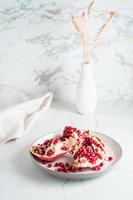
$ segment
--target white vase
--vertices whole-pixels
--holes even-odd
[[[95,112],[97,100],[96,87],[95,80],[93,75],[92,66],[89,64],[83,64],[81,71],[81,73],[77,87],[76,96],[76,100],[75,100],[77,111],[82,114],[89,115],[87,114],[91,114]]]

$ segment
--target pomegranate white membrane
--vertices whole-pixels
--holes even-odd
[[[76,97],[75,102],[77,110],[79,113],[84,114],[86,115],[91,114],[95,112],[97,100],[96,87],[95,80],[94,78],[91,64],[83,64],[82,67],[80,76],[79,81],[77,87],[76,93]]]

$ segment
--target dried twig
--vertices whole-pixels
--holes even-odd
[[[110,23],[114,15],[115,17],[116,13],[117,12],[111,11],[110,12],[106,12],[105,14],[109,14],[109,16],[106,21],[101,27],[97,33],[96,34],[94,41],[94,46],[93,53],[94,53],[98,44],[98,40],[99,41],[102,34],[106,29],[107,27]],[[104,15],[103,13],[102,15]]]
[[[93,1],[89,4],[88,8],[88,12],[87,13],[89,17],[91,15],[94,3],[94,1]]]
[[[83,45],[84,53],[84,57],[83,55],[84,59],[84,63],[87,63],[85,64],[89,63],[88,48],[88,42],[87,35],[87,31],[85,23],[84,15],[83,14],[76,16],[72,16],[72,21],[76,29],[80,34]]]
[[[95,17],[98,18],[103,16],[108,15],[109,15],[109,17],[111,12],[115,12],[116,11],[105,11],[107,10],[103,11]],[[117,13],[115,13],[115,14],[116,14]]]

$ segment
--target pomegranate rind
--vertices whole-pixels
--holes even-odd
[[[39,159],[43,161],[48,161],[48,162],[57,160],[58,159],[64,156],[67,152],[68,151],[63,151],[59,154],[55,154],[52,156],[40,155],[34,152],[34,147],[31,147],[30,150],[31,154],[38,158]]]

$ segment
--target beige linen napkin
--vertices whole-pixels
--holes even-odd
[[[0,86],[0,144],[7,142],[7,141],[20,138],[23,134],[27,132],[35,121],[48,109],[51,103],[53,96],[54,95],[50,92],[40,97],[36,98],[32,98],[28,96],[21,91],[9,86],[2,86],[4,85]]]

